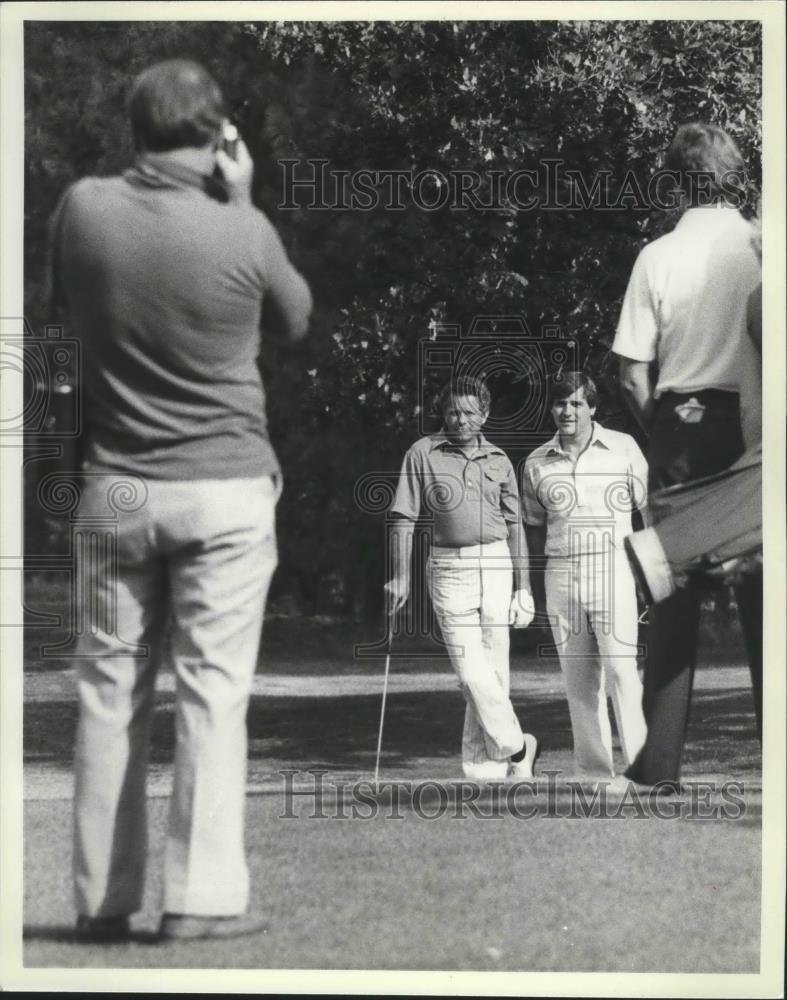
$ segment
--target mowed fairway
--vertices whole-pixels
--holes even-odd
[[[543,736],[542,776],[532,794],[516,800],[529,819],[503,807],[492,817],[488,795],[473,806],[456,806],[463,701],[445,662],[412,656],[394,660],[380,777],[399,782],[435,780],[419,809],[405,798],[393,819],[389,795],[353,815],[353,782],[373,775],[383,661],[342,657],[340,642],[315,644],[295,636],[280,646],[268,644],[249,713],[250,752],[247,835],[255,907],[270,915],[270,929],[264,936],[223,942],[156,945],[152,940],[160,905],[162,853],[173,737],[171,676],[163,674],[154,728],[149,807],[152,850],[144,908],[135,918],[136,941],[127,946],[87,947],[70,941],[73,918],[70,878],[70,766],[76,710],[71,670],[33,671],[26,675],[25,740],[25,964],[29,967],[295,968],[441,970],[752,972],[758,971],[760,904],[760,764],[746,670],[736,662],[700,668],[685,763],[689,787],[715,783],[709,794],[681,796],[683,817],[659,819],[650,808],[617,809],[610,797],[606,816],[570,816],[571,734],[560,675],[553,661],[519,653],[513,657],[513,699],[524,724]],[[743,807],[727,811],[720,790],[725,778],[744,782]],[[323,804],[315,806],[313,769],[325,771]],[[286,780],[307,795],[286,797]]]

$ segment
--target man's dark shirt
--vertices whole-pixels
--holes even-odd
[[[394,500],[389,512],[415,522],[423,511],[432,519],[432,543],[437,546],[453,548],[486,544],[507,539],[510,524],[522,520],[515,473],[510,461],[502,450],[480,436],[478,451],[470,459],[441,432],[420,439],[409,448],[404,459]]]
[[[264,395],[258,365],[261,307],[266,293],[276,296],[287,283],[300,280],[288,261],[277,234],[265,216],[251,205],[212,197],[198,176],[172,176],[142,161],[120,178],[86,178],[68,189],[53,220],[53,291],[66,308],[74,335],[82,341],[86,468],[96,471],[123,471],[163,480],[247,478],[277,472],[278,464],[267,434]]]

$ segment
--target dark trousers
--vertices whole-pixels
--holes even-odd
[[[696,660],[701,594],[687,588],[651,607],[643,706],[648,728],[646,743],[629,772],[631,776],[647,784],[678,781],[690,703]],[[730,466],[744,452],[737,394],[710,390],[692,395],[705,407],[701,421],[687,424],[675,414],[675,408],[691,397],[668,393],[658,399],[651,433],[649,455],[649,492],[719,472]],[[761,736],[762,688],[762,574],[757,574],[735,588],[752,677],[758,738]]]

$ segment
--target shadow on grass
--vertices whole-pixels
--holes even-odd
[[[83,948],[87,946],[96,947],[93,943],[89,945],[76,939],[74,925],[70,924],[42,925],[27,925],[23,926],[23,939],[27,941],[45,941]],[[138,930],[132,930],[127,941],[115,942],[99,946],[103,949],[116,948],[125,948],[129,944],[160,945],[161,941],[153,931]]]
[[[356,766],[360,759],[367,759],[376,747],[381,705],[381,695],[348,696],[289,699],[282,705],[262,696],[253,698],[249,710],[249,732],[253,758],[268,753],[284,759],[310,759],[316,763],[341,767]],[[385,766],[406,769],[424,758],[455,759],[460,745],[465,709],[463,695],[457,691],[396,693],[388,695],[384,728]],[[570,748],[570,723],[566,703],[561,699],[526,700],[520,697],[513,699],[523,727],[542,735],[544,749]]]
[[[249,760],[290,761],[341,770],[358,768],[360,760],[367,763],[376,746],[381,700],[380,695],[339,695],[296,697],[252,696],[248,712]],[[684,760],[687,773],[740,773],[760,770],[760,750],[754,736],[751,692],[744,688],[695,692]],[[427,759],[455,758],[460,745],[465,706],[461,691],[445,691],[388,693],[383,744],[386,766],[403,770]],[[66,765],[72,760],[78,708],[73,699],[26,703],[24,710],[24,763]],[[525,692],[514,692],[513,700],[523,728],[539,735],[544,753],[571,750],[570,721],[566,701],[562,696],[532,698]],[[174,700],[172,694],[159,694],[152,730],[151,763],[166,764],[172,762],[174,743]]]
[[[304,697],[252,696],[248,713],[249,758],[256,761],[270,756],[279,759],[306,760],[317,766],[348,767],[375,751],[381,704],[380,695],[329,695]],[[455,757],[461,738],[465,707],[461,691],[389,693],[386,706],[385,741],[387,763],[404,767],[420,758]],[[26,763],[66,763],[72,760],[77,718],[77,704],[71,699],[27,703],[24,710],[24,759]],[[514,699],[523,726],[540,734],[545,749],[570,749],[570,723],[565,700],[557,698],[537,701],[520,697]],[[151,763],[170,763],[174,746],[174,697],[170,694],[158,695],[151,736]]]
[[[269,671],[285,672],[294,676],[316,673],[344,674],[357,672],[361,663],[369,663],[371,656],[355,656],[356,647],[376,647],[378,661],[384,655],[385,625],[383,621],[367,622],[348,618],[291,616],[267,613],[263,629],[259,662]],[[25,581],[24,667],[27,672],[57,672],[73,668],[74,661],[51,651],[45,655],[44,647],[58,645],[70,636],[69,613],[71,598],[69,580],[65,574],[55,574],[49,578],[27,574]],[[706,608],[701,621],[700,655],[702,661],[723,664],[745,662],[746,654],[736,616],[728,613],[714,615]],[[397,633],[394,643],[394,655],[400,672],[416,673],[425,668],[450,671],[450,664],[437,628],[432,624],[433,629],[411,634]],[[520,656],[532,658],[540,644],[551,644],[551,631],[534,625],[524,630],[514,630],[511,634],[512,663]],[[647,631],[643,629],[639,641],[646,641]]]

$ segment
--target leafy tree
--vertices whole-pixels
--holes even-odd
[[[277,594],[304,610],[377,613],[384,571],[382,518],[359,511],[353,487],[370,470],[395,473],[404,450],[417,434],[437,378],[418,369],[419,344],[447,322],[467,327],[476,315],[524,315],[533,334],[554,326],[576,342],[579,360],[601,383],[600,417],[624,429],[634,430],[620,399],[609,351],[622,294],[637,250],[674,223],[674,214],[648,204],[647,185],[678,123],[699,118],[720,124],[737,139],[749,167],[748,190],[758,188],[760,155],[760,24],[754,21],[482,22],[307,22],[248,23],[36,23],[26,27],[26,265],[28,318],[37,326],[45,320],[41,302],[46,220],[64,186],[84,173],[115,173],[131,159],[122,99],[129,79],[152,60],[184,54],[204,62],[220,82],[257,164],[254,199],[273,219],[297,264],[309,278],[317,304],[312,338],[300,353],[266,342],[262,360],[269,387],[269,415],[288,484],[280,510],[282,561]],[[416,192],[404,188],[402,211],[386,209],[390,180],[371,185],[378,202],[367,210],[309,208],[314,191],[285,187],[286,170],[308,178],[315,160],[327,161],[324,190],[318,178],[317,197],[342,204],[335,180],[338,171],[424,172]],[[442,193],[434,178],[459,170],[476,172],[484,184],[521,170],[534,171],[519,188],[535,205],[499,202],[495,210],[418,207],[417,198],[438,203]],[[510,412],[533,387],[499,371],[490,376],[500,412]],[[605,191],[610,205],[604,210],[596,204]]]

